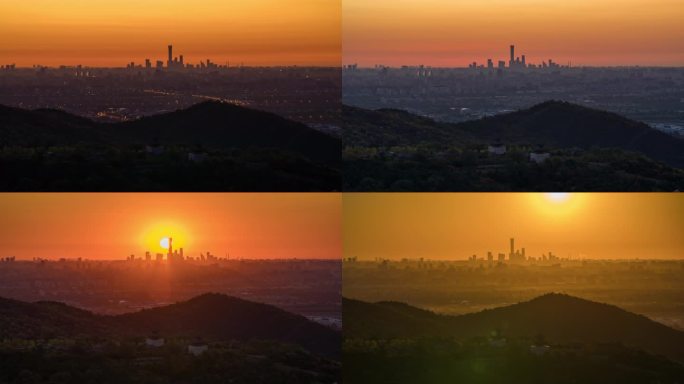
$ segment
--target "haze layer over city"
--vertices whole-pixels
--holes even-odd
[[[341,197],[333,194],[288,194],[203,194],[200,198],[192,194],[6,194],[1,200],[5,232],[2,243],[0,296],[28,301],[47,300],[58,301],[100,313],[120,313],[169,304],[209,292],[216,292],[274,305],[334,326],[340,327],[340,237]]]
[[[210,0],[200,6],[180,1],[148,1],[143,4],[134,1],[90,2],[41,0],[30,4],[8,3],[0,4],[0,12],[3,16],[0,32],[13,38],[0,44],[0,104],[30,109],[55,108],[100,121],[124,121],[184,108],[208,100],[221,101],[268,111],[324,129],[338,128],[340,91],[341,33],[339,4],[328,1],[292,0],[275,2],[268,0],[253,1],[248,4],[236,4]]]
[[[617,113],[648,124],[657,129],[679,136],[684,132],[684,42],[684,32],[677,26],[684,15],[684,5],[674,0],[653,2],[641,0],[622,2],[612,0],[563,2],[507,1],[482,2],[470,1],[451,3],[436,1],[373,2],[351,1],[344,4],[344,48],[343,103],[369,109],[388,108],[401,109],[441,121],[460,122],[531,107],[547,100],[561,100]]]
[[[684,244],[679,233],[684,215],[682,199],[675,194],[424,194],[347,194],[344,198],[345,231],[343,277],[343,293],[345,297],[367,301],[398,301],[447,314],[469,313],[532,299],[550,292],[560,292],[592,300],[613,304],[683,330],[684,318],[680,294],[684,288],[679,279],[684,263],[681,259]]]

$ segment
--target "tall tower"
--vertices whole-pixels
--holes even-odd
[[[509,260],[513,260],[514,258],[514,238],[511,238],[510,241],[510,247]]]
[[[171,260],[173,255],[172,239],[173,238],[169,237],[169,245],[168,249],[167,260]]]
[[[172,66],[173,58],[173,47],[172,45],[168,45],[168,59],[167,64],[169,68]]]
[[[515,58],[515,47],[514,45],[510,45],[510,56],[509,67],[513,67],[514,66]]]

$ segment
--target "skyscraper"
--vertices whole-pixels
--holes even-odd
[[[514,238],[511,238],[510,241],[510,249],[509,260],[513,260],[514,258],[514,254],[515,250],[514,245]]]
[[[173,251],[172,244],[172,239],[173,238],[169,237],[169,244],[168,249],[167,260],[172,260]]]
[[[511,67],[511,69],[514,65],[515,59],[515,47],[514,45],[510,45],[510,56],[509,67]]]
[[[172,45],[168,45],[168,58],[167,65],[169,68],[172,67],[173,57],[173,47]]]

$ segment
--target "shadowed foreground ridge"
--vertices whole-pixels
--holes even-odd
[[[523,110],[460,123],[446,123],[394,109],[367,110],[348,106],[343,106],[345,190],[356,191],[528,191],[669,191],[684,188],[684,140],[652,128],[646,124],[616,114],[559,101],[548,101]],[[529,153],[539,150],[550,153],[551,157],[542,164],[529,161]],[[506,146],[506,154],[496,155],[488,153],[488,146],[495,143]]]
[[[47,109],[29,111],[0,105],[0,164],[6,170],[5,184],[0,185],[2,190],[59,191],[190,191],[194,190],[213,191],[327,191],[340,189],[341,142],[338,138],[274,114],[219,102],[204,102],[186,109],[119,123],[100,123],[59,111]],[[189,153],[200,153],[201,160],[190,160]]]
[[[302,316],[290,313],[270,305],[252,302],[221,294],[205,294],[184,302],[115,316],[98,315],[60,303],[50,302],[28,303],[10,299],[0,298],[0,340],[13,338],[34,339],[87,337],[105,338],[114,337],[146,337],[155,332],[167,337],[203,338],[208,341],[249,340],[269,340],[298,345],[313,352],[330,357],[338,357],[340,348],[340,333],[309,320]]]
[[[438,143],[441,139],[463,144],[487,144],[499,140],[505,144],[524,144],[563,148],[617,148],[641,153],[651,158],[678,167],[684,167],[684,141],[652,128],[647,125],[610,112],[593,109],[566,102],[551,100],[527,109],[455,124],[439,122],[400,110],[384,109],[373,111],[347,106],[342,109],[347,128],[345,145],[362,145],[366,134],[376,138],[369,144],[386,146],[399,145],[417,145],[423,143]]]
[[[340,140],[306,126],[271,113],[219,102],[207,101],[182,110],[144,117],[137,120],[118,123],[101,123],[53,109],[26,110],[0,105],[0,145],[22,145],[26,146],[45,145],[66,145],[78,143],[97,144],[116,143],[120,144],[201,145],[208,148],[244,148],[252,146],[293,150],[311,159],[331,163],[339,162],[339,156],[334,156],[335,148],[339,154]]]
[[[679,361],[684,361],[684,333],[651,320],[646,317],[629,312],[615,306],[590,301],[562,294],[551,293],[526,302],[459,316],[440,315],[401,304],[384,302],[373,304],[345,298],[343,305],[345,323],[344,338],[395,338],[428,337],[453,337],[464,340],[475,337],[487,337],[497,330],[507,337],[528,338],[532,339],[542,334],[549,343],[620,343]]]

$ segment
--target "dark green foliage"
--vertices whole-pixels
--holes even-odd
[[[351,107],[344,107],[344,190],[353,191],[658,191],[671,191],[684,188],[684,171],[677,168],[684,166],[684,141],[618,115],[560,102],[546,102],[530,109],[458,124],[442,123],[396,110],[369,111]],[[540,146],[551,152],[552,158],[543,165],[528,161],[528,154]],[[508,154],[501,156],[487,154],[487,145],[498,141],[507,145]]]
[[[580,152],[557,150],[552,153],[552,158],[542,164],[530,163],[522,152],[513,152],[503,156],[490,157],[486,154],[467,151],[452,154],[445,158],[432,158],[417,160],[413,157],[360,158],[348,155],[344,155],[344,190],[349,191],[570,191],[671,191],[684,189],[684,171],[651,160],[641,155],[616,149],[594,149]]]
[[[386,338],[451,337],[464,340],[474,337],[490,337],[494,331],[513,337],[524,337],[533,340],[541,334],[551,342],[561,343],[580,342],[619,342],[684,362],[684,332],[673,329],[642,316],[631,313],[614,306],[589,301],[561,294],[548,294],[527,302],[460,316],[443,316],[397,303],[382,303],[372,304],[346,299],[343,303],[343,312],[345,321],[344,338],[382,339]]]
[[[8,147],[0,150],[0,166],[2,173],[0,180],[0,190],[9,191],[331,191],[340,189],[340,174],[338,170],[322,164],[317,164],[290,152],[272,149],[252,148],[209,152],[207,160],[198,163],[187,160],[187,149],[177,147],[169,148],[161,155],[148,154],[136,148],[101,147],[97,148],[79,146],[73,147],[24,148]]]
[[[488,384],[583,383],[587,384],[618,383],[678,383],[684,381],[684,366],[666,359],[626,347],[618,343],[553,344],[548,353],[539,357],[529,351],[530,341],[522,339],[509,339],[507,345],[502,347],[491,346],[485,339],[470,339],[462,343],[446,338],[415,338],[370,340],[358,339],[345,339],[343,350],[344,382],[353,384],[366,383],[477,383]]]
[[[208,351],[197,357],[186,352],[187,339],[172,339],[162,348],[148,348],[140,342],[126,339],[110,338],[110,343],[104,344],[96,340],[83,340],[84,353],[75,352],[70,346],[75,340],[62,340],[60,344],[47,340],[38,345],[20,348],[7,342],[0,344],[0,383],[82,383],[86,384],[131,383],[290,383],[339,383],[340,363],[319,357],[295,346],[271,342],[251,342],[211,343]]]

